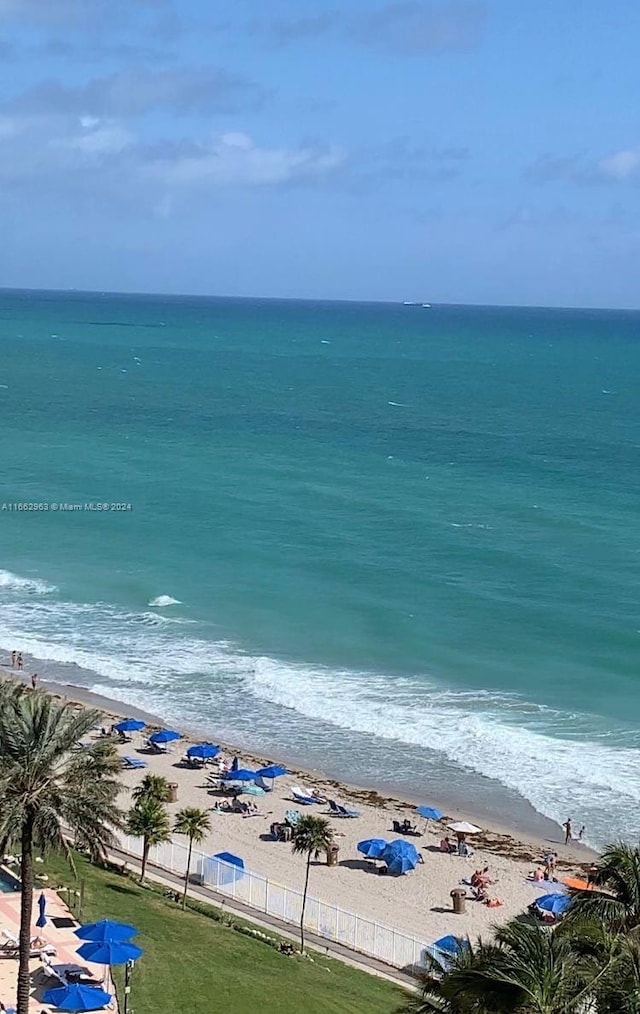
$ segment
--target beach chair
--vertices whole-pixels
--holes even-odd
[[[353,809],[348,808],[342,805],[338,805],[339,815],[345,817],[352,818],[356,818],[360,816],[360,811]]]
[[[123,756],[121,761],[123,769],[128,770],[142,769],[147,767],[147,762],[140,758],[129,756]]]
[[[317,803],[323,803],[323,804],[327,802],[327,798],[320,793],[316,790],[314,791],[310,790],[303,785],[299,785],[295,787],[305,796],[312,799]]]
[[[336,816],[342,816],[339,805],[335,801],[330,799],[328,802],[331,813]]]
[[[291,795],[296,802],[302,805],[308,805],[316,803],[318,801],[312,796],[305,794],[301,788],[297,787],[291,787]]]

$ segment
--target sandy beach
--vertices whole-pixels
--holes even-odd
[[[256,799],[260,815],[245,818],[239,814],[211,812],[212,831],[201,850],[207,853],[230,851],[243,858],[246,868],[297,890],[303,887],[304,859],[292,855],[290,845],[270,838],[270,823],[284,819],[285,811],[292,808],[328,817],[340,850],[338,867],[328,868],[322,861],[312,868],[310,894],[342,908],[429,942],[446,933],[468,934],[472,939],[525,910],[530,903],[553,885],[536,885],[526,878],[549,850],[558,852],[558,877],[581,872],[592,863],[595,854],[577,842],[565,847],[559,830],[550,822],[550,835],[538,838],[523,837],[509,831],[507,814],[504,826],[489,825],[480,814],[443,809],[446,817],[427,826],[415,812],[416,800],[400,800],[371,790],[337,782],[316,771],[297,770],[275,781],[274,791]],[[217,797],[205,781],[210,769],[195,770],[179,765],[194,736],[184,736],[168,754],[152,754],[144,744],[149,728],[118,747],[119,754],[138,756],[148,764],[145,770],[123,771],[120,804],[126,810],[131,804],[131,791],[147,771],[163,775],[178,786],[178,801],[168,805],[171,815],[184,806],[213,809]],[[401,877],[377,876],[374,866],[357,853],[357,841],[373,837],[396,838],[391,821],[408,819],[417,824],[421,836],[411,838],[424,860],[413,872]],[[465,915],[453,915],[450,892],[477,869],[488,865],[492,881],[489,895],[502,901],[500,907],[490,908],[481,903],[467,900]],[[76,688],[47,684],[44,689],[74,702],[99,708],[105,715],[105,724],[124,715],[143,718],[151,727],[162,725],[154,717]],[[468,819],[484,829],[469,839],[475,853],[466,859],[439,851],[439,843],[450,820]],[[301,808],[292,800],[290,788],[298,783],[357,809],[361,815],[354,819],[334,818],[325,804]],[[225,759],[238,755],[242,766],[254,768],[282,758],[253,755],[221,743]],[[16,673],[4,671],[7,677],[16,678]]]

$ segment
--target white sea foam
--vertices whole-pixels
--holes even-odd
[[[104,603],[77,604],[33,596],[33,581],[0,571],[0,586],[22,593],[18,602],[13,595],[0,606],[0,642],[5,647],[19,646],[22,652],[44,660],[78,666],[85,670],[80,682],[97,691],[148,707],[177,721],[211,716],[218,726],[235,720],[224,711],[219,688],[226,687],[238,715],[241,707],[256,718],[271,706],[288,715],[287,722],[309,723],[330,742],[333,728],[405,744],[418,758],[430,750],[468,770],[496,780],[530,800],[539,811],[561,822],[569,815],[587,824],[591,841],[600,842],[619,835],[640,834],[640,751],[633,733],[605,734],[589,716],[567,714],[526,700],[516,694],[447,688],[423,677],[398,677],[285,663],[269,657],[252,657],[231,643],[190,636],[198,627],[151,611],[131,612]],[[37,582],[39,593],[53,589],[43,582]]]
[[[5,590],[36,595],[42,595],[51,593],[57,591],[56,587],[41,579],[35,578],[25,578],[5,570],[0,570],[0,590]]]
[[[161,595],[149,601],[148,605],[151,607],[165,607],[182,603],[178,600],[168,595]]]
[[[640,751],[632,746],[610,746],[601,741],[552,737],[545,732],[551,725],[568,728],[572,717],[527,703],[516,695],[452,691],[407,678],[393,681],[375,674],[335,673],[321,670],[293,673],[290,668],[264,658],[255,663],[253,679],[255,694],[316,719],[344,728],[440,752],[461,766],[498,781],[522,794],[542,813],[561,822],[569,814],[580,814],[595,840],[605,840],[611,835],[639,832],[638,819],[632,817],[640,804]]]

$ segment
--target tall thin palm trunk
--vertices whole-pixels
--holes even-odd
[[[30,987],[31,985],[29,963],[31,948],[31,926],[33,903],[33,884],[34,880],[33,865],[33,827],[34,823],[33,814],[28,810],[23,825],[21,839],[21,903],[19,945],[19,961],[17,991],[17,1014],[29,1014]]]
[[[145,878],[147,864],[150,848],[150,844],[146,836],[143,840],[143,846],[142,861],[141,870],[140,883],[143,883]]]
[[[185,877],[182,905],[184,911],[186,907],[186,900],[189,881],[193,842],[193,837],[189,837],[188,853]]]
[[[307,858],[305,880],[303,894],[300,927],[301,953],[304,953],[305,944],[304,927],[304,923],[307,895],[310,871],[311,855],[311,850],[307,854]]]

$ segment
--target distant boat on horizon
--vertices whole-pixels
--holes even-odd
[[[428,303],[422,303],[419,301],[410,301],[406,300],[402,302],[404,306],[419,306],[423,308],[430,308],[432,304]]]

